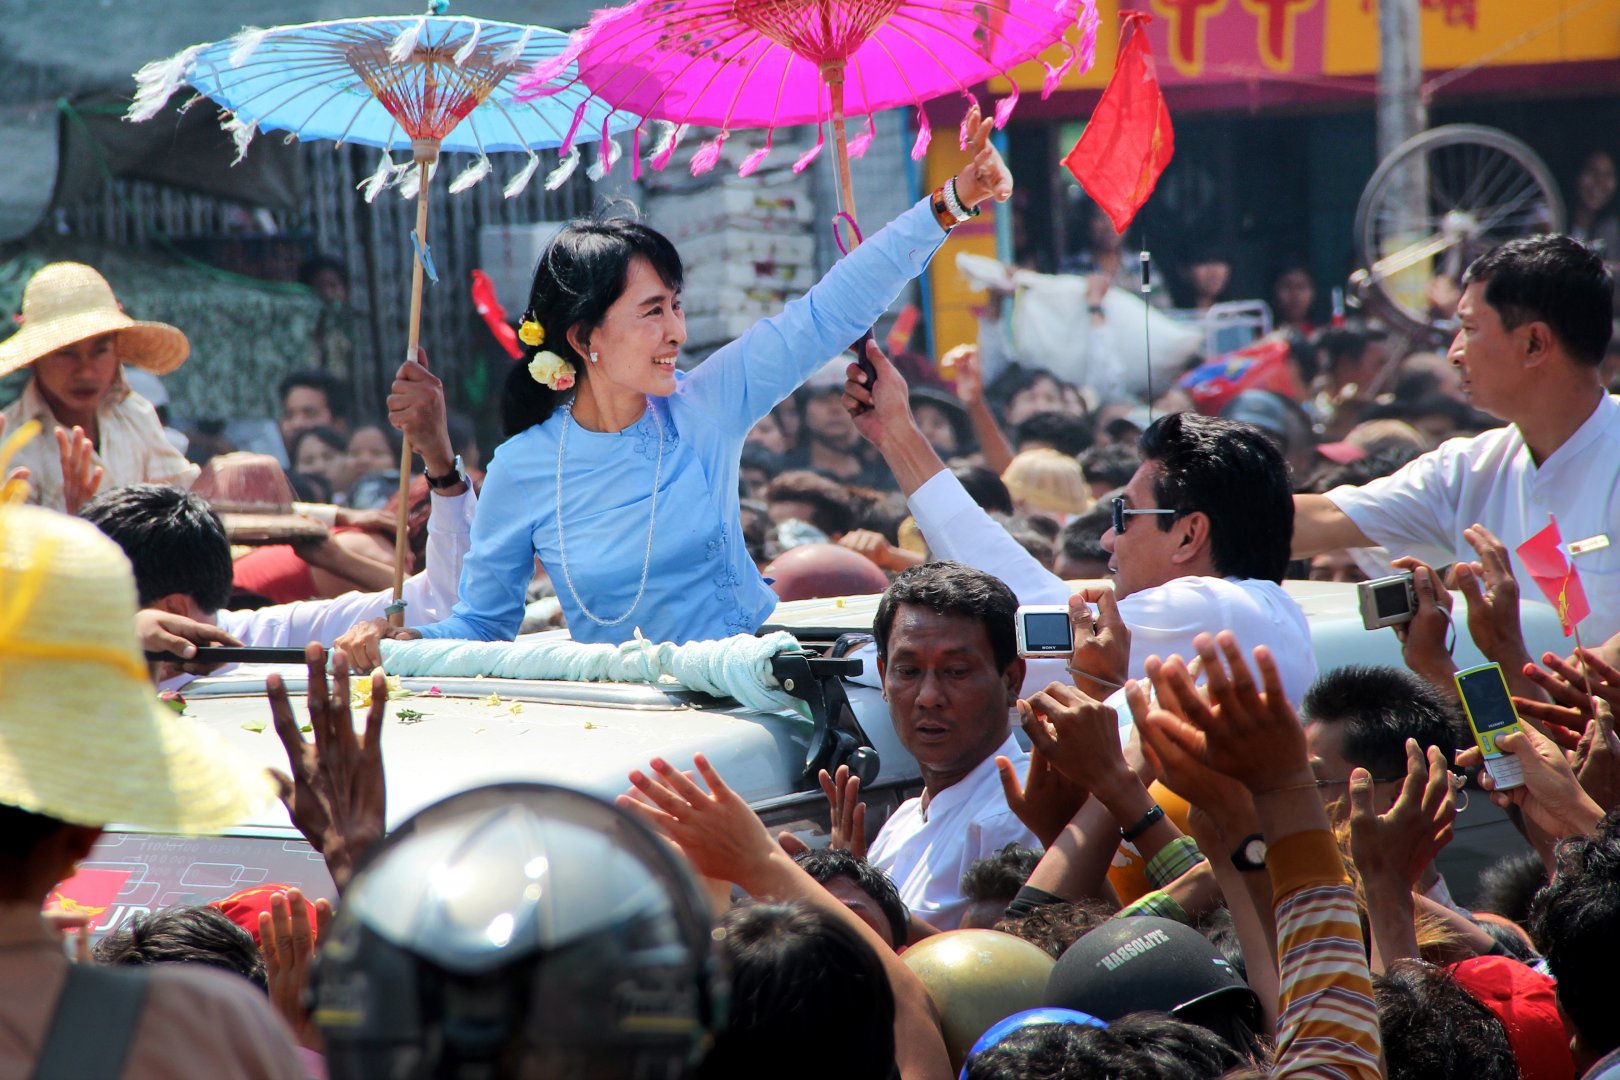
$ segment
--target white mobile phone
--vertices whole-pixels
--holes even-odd
[[[1496,790],[1505,790],[1521,786],[1524,782],[1522,764],[1515,756],[1498,749],[1496,742],[1502,735],[1520,730],[1520,723],[1500,664],[1491,663],[1456,672],[1454,677],[1475,742],[1484,756],[1484,766],[1494,781]]]
[[[1018,654],[1025,657],[1048,658],[1069,657],[1074,651],[1074,642],[1068,607],[1061,605],[1032,605],[1018,607],[1015,618]]]

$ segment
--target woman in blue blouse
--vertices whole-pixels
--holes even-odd
[[[692,641],[756,632],[777,602],[747,554],[740,521],[738,473],[741,448],[751,427],[814,372],[863,334],[928,262],[951,227],[976,213],[978,203],[1011,196],[1011,177],[988,140],[992,123],[973,115],[972,165],[850,253],[805,295],[684,374],[675,367],[686,332],[681,304],[682,264],[669,240],[642,224],[624,220],[572,223],[558,234],[539,261],[521,333],[532,361],[513,370],[502,406],[509,437],[489,464],[462,572],[459,603],[449,619],[412,629],[378,629],[389,636],[511,641],[521,624],[525,590],[538,557],[554,584],[574,640],[620,643],[639,633],[652,641]]]

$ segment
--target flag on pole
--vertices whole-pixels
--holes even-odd
[[[1122,11],[1120,44],[1114,72],[1079,140],[1062,162],[1109,217],[1118,233],[1124,232],[1147,199],[1174,153],[1174,139],[1169,112],[1157,80],[1155,63],[1144,28],[1152,16],[1140,11]]]
[[[1590,614],[1590,607],[1580,578],[1571,561],[1565,556],[1556,519],[1552,519],[1548,526],[1520,545],[1516,550],[1526,569],[1556,610],[1566,638],[1574,633],[1576,624]]]

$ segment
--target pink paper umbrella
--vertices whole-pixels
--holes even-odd
[[[855,217],[848,160],[863,153],[874,137],[873,112],[898,106],[918,106],[919,129],[911,157],[921,159],[932,136],[921,103],[946,93],[960,93],[972,100],[971,88],[1061,44],[1067,52],[1056,66],[1047,62],[1041,97],[1048,96],[1072,67],[1089,68],[1093,59],[1097,22],[1095,0],[640,0],[625,7],[599,11],[560,57],[537,66],[520,86],[519,95],[547,96],[569,85],[556,77],[575,62],[579,80],[610,106],[672,125],[650,158],[654,169],[667,164],[681,130],[690,123],[720,127],[720,133],[696,152],[690,165],[694,175],[713,168],[732,129],[765,128],[766,144],[743,160],[739,175],[752,174],[769,152],[777,126],[817,123],[817,145],[795,162],[795,172],[805,168],[823,147],[822,122],[832,121],[841,211]],[[867,115],[866,131],[849,141],[845,132],[846,100],[854,113]],[[993,110],[997,128],[1005,124],[1018,98],[1016,86]],[[633,133],[633,168],[639,177],[642,123]],[[1078,24],[1078,45],[1065,42],[1065,32]]]

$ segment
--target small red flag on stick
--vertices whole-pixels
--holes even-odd
[[[1144,29],[1151,16],[1140,11],[1122,11],[1120,44],[1114,72],[1080,138],[1062,161],[1090,196],[1103,208],[1118,232],[1123,234],[1151,193],[1175,150],[1170,115],[1158,84],[1155,64]]]
[[[1576,624],[1590,614],[1590,607],[1580,578],[1572,563],[1563,553],[1561,536],[1555,518],[1548,526],[1520,545],[1516,550],[1525,567],[1557,612],[1565,637],[1574,634]]]

